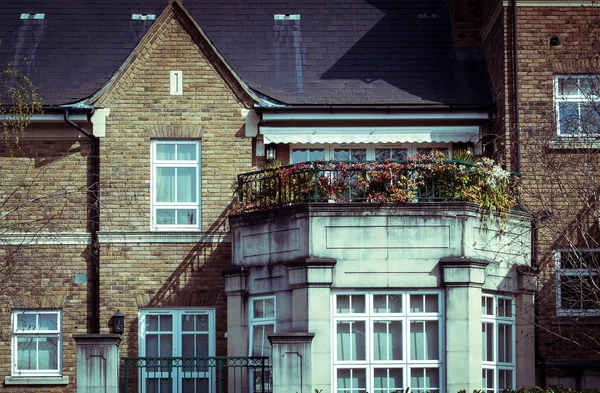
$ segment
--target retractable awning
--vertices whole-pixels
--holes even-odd
[[[443,143],[470,142],[475,143],[479,141],[480,126],[444,126],[422,127],[306,127],[290,127],[260,126],[260,132],[263,136],[265,144],[271,143],[318,144],[327,144],[334,143],[338,144],[361,143]]]

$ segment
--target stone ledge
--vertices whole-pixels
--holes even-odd
[[[69,376],[58,376],[54,377],[50,376],[43,376],[37,377],[31,376],[27,377],[13,376],[6,376],[5,379],[5,385],[67,385],[69,382]]]

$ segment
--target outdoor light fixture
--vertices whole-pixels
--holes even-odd
[[[118,334],[123,334],[124,332],[124,321],[125,315],[123,314],[118,310],[113,316],[113,333]]]
[[[473,155],[474,153],[474,148],[473,144],[469,143],[470,144],[467,144],[465,148],[466,152],[470,155]]]
[[[270,163],[274,162],[276,159],[276,150],[274,146],[268,146],[266,150],[266,161]]]

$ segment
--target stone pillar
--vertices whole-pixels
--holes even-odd
[[[311,381],[312,391],[321,389],[325,392],[331,390],[331,316],[330,303],[331,288],[333,281],[333,270],[336,263],[336,259],[326,258],[316,258],[312,257],[302,261],[288,264],[289,285],[292,289],[292,295],[294,308],[293,313],[293,330],[297,332],[310,332],[314,334],[312,349]]]
[[[518,283],[519,293],[516,297],[516,347],[515,351],[516,359],[516,389],[535,387],[535,359],[534,296],[537,285],[537,277],[530,267],[523,267],[523,269],[518,271]]]
[[[76,375],[77,393],[119,393],[119,346],[122,340],[122,336],[115,334],[82,334],[73,336],[76,343]]]
[[[247,282],[247,274],[242,268],[237,267],[226,270],[222,273],[225,279],[225,292],[227,296],[227,356],[239,356],[243,357],[248,356],[248,319],[246,314]],[[236,386],[244,391],[249,391],[249,377],[246,370],[243,370],[241,375],[236,376],[235,373],[229,373],[228,381],[229,391],[233,392]],[[235,385],[241,382],[242,386]]]
[[[277,333],[268,335],[272,346],[272,359],[273,393],[311,393],[313,388],[312,379],[312,357],[311,344],[315,335],[312,333]]]
[[[485,280],[485,269],[490,262],[456,257],[448,257],[440,259],[440,266],[442,270],[443,283],[446,288],[445,294],[446,344],[446,392],[456,392],[463,390],[469,392],[482,389],[482,345],[481,306],[482,286]]]

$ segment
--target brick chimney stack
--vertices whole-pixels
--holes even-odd
[[[482,0],[448,0],[448,6],[452,27],[453,37],[455,46],[477,46],[481,44],[481,39],[480,34],[482,19]]]

